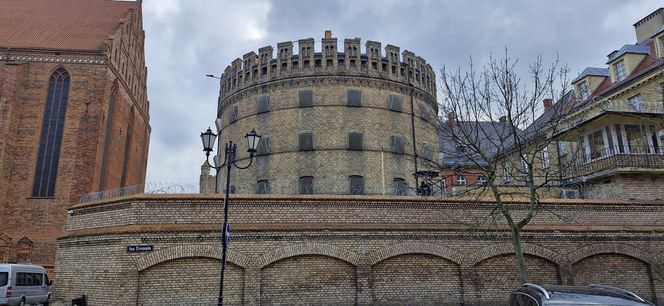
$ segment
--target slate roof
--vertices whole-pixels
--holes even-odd
[[[104,43],[118,28],[121,22],[127,15],[132,8],[137,8],[139,2],[99,0],[0,0],[0,49],[11,48],[62,50],[83,50],[98,51],[103,49]]]
[[[488,156],[492,156],[502,149],[502,145],[501,141],[507,138],[510,132],[508,123],[489,121],[482,121],[478,122],[466,121],[457,122],[455,126],[451,125],[449,121],[441,122],[441,127],[439,131],[439,143],[442,155],[440,162],[442,167],[447,168],[453,168],[474,167],[478,165],[483,165],[488,162],[480,157],[482,156],[469,156],[470,150],[464,153],[463,145],[459,145],[455,140],[454,133],[461,133],[460,129],[464,129],[465,133],[473,138],[473,143],[482,143],[482,150]],[[457,138],[465,139],[461,135]]]
[[[641,54],[649,55],[651,50],[649,46],[640,44],[635,45],[628,44],[624,46],[620,49],[612,52],[608,55],[608,59],[607,64],[611,62],[624,54],[628,53]]]
[[[587,76],[594,76],[607,77],[609,76],[609,72],[608,68],[587,67],[587,68],[583,70],[579,76],[572,81],[572,83],[576,83],[577,81],[582,79],[586,77]]]

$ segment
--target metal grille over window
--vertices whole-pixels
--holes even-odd
[[[359,90],[348,90],[347,93],[347,106],[360,107],[361,105],[361,91]]]
[[[313,106],[313,91],[311,90],[302,90],[300,91],[299,92],[299,107],[309,107]]]
[[[363,144],[363,133],[352,132],[348,134],[348,137],[349,141],[348,148],[350,150],[362,150]]]
[[[257,113],[262,113],[269,112],[270,110],[270,100],[269,96],[261,96],[256,98],[256,103]]]
[[[403,101],[403,97],[398,95],[390,95],[388,99],[388,101],[389,109],[393,111],[400,112],[402,111]]]
[[[398,154],[404,154],[405,150],[405,141],[403,137],[399,136],[391,136],[391,144],[392,152]]]
[[[70,78],[68,72],[59,67],[51,76],[49,82],[48,92],[43,119],[38,156],[33,186],[32,196],[37,197],[52,197],[54,193],[57,175],[60,153],[68,100]]]
[[[300,133],[299,136],[299,150],[302,151],[308,151],[313,150],[313,135],[310,131],[305,133]]]
[[[393,183],[393,194],[398,196],[407,195],[408,195],[408,187],[404,179],[400,178],[394,178]]]
[[[260,180],[257,182],[256,189],[256,194],[268,194],[270,193],[270,189],[269,180]]]
[[[300,177],[299,182],[299,194],[313,194],[313,177],[311,176],[303,176],[305,177]]]
[[[270,139],[264,136],[263,137],[259,142],[257,148],[257,152],[255,153],[259,156],[262,155],[266,155],[271,153],[271,150]]]
[[[357,195],[366,193],[365,192],[364,187],[364,178],[361,176],[351,176],[349,177],[350,183],[350,187],[349,194]]]

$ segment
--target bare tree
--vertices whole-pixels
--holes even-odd
[[[490,197],[496,202],[493,217],[496,222],[506,222],[511,232],[518,270],[517,279],[523,283],[528,281],[521,236],[522,230],[538,212],[541,193],[558,184],[563,167],[554,162],[558,148],[553,137],[561,127],[566,112],[571,108],[573,98],[568,89],[567,67],[560,67],[557,59],[549,66],[545,66],[540,55],[528,66],[527,78],[520,78],[517,68],[518,60],[511,59],[507,49],[501,59],[491,56],[487,64],[478,70],[471,61],[467,69],[449,70],[446,66],[441,69],[442,102],[440,106],[441,112],[447,114],[447,120],[440,122],[441,133],[449,142],[440,149],[445,159],[454,161],[455,165],[447,165],[459,173],[481,173],[485,178],[473,186],[467,186],[461,194],[465,196]],[[520,199],[519,203],[514,203],[514,199]]]

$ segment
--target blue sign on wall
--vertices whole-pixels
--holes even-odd
[[[130,253],[136,253],[151,252],[154,250],[154,246],[152,245],[136,245],[134,246],[127,246],[127,252]]]

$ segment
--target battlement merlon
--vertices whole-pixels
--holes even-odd
[[[389,44],[385,45],[383,54],[380,42],[367,40],[365,44],[365,54],[361,53],[361,38],[343,39],[343,49],[339,50],[339,40],[326,33],[326,37],[321,39],[321,53],[314,52],[315,40],[311,38],[297,40],[297,54],[294,53],[294,41],[279,42],[277,45],[275,58],[273,46],[266,46],[259,49],[257,53],[252,51],[233,61],[230,70],[226,69],[222,75],[222,88],[221,93],[225,96],[258,82],[263,82],[290,76],[315,74],[328,75],[335,75],[343,71],[347,75],[364,75],[385,78],[414,85],[435,97],[436,93],[435,84],[435,74],[433,69],[423,58],[408,50],[401,51],[400,47]]]

